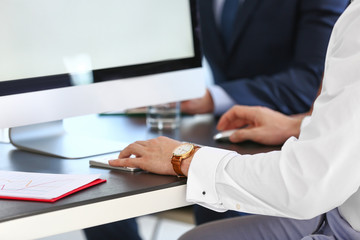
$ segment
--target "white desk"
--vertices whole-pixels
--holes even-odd
[[[136,195],[88,204],[61,210],[49,212],[27,217],[12,220],[0,223],[0,239],[4,239],[8,240],[13,239],[34,239],[85,228],[125,219],[144,215],[167,210],[189,205],[185,200],[186,185],[183,185]]]

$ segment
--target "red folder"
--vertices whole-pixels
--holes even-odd
[[[7,196],[0,196],[0,199],[7,199],[18,200],[33,201],[48,202],[52,203],[56,201],[69,195],[82,190],[98,184],[101,183],[106,182],[106,179],[97,179],[93,181],[80,187],[70,191],[62,195],[55,198],[49,199],[30,198],[15,197]]]

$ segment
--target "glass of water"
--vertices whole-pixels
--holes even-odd
[[[147,126],[153,129],[161,130],[166,129],[174,129],[180,126],[180,102],[173,102],[171,103],[161,104],[150,106],[147,109],[147,116],[146,118]]]

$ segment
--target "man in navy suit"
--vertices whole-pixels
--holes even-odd
[[[315,98],[323,74],[325,57],[329,37],[333,26],[339,16],[348,5],[349,0],[233,0],[233,5],[228,8],[228,4],[231,0],[198,0],[203,53],[210,67],[215,86],[211,86],[203,98],[182,102],[182,111],[190,113],[209,113],[213,112],[219,116],[235,104],[265,106],[286,114],[293,114],[307,112]],[[232,13],[234,17],[229,17]]]
[[[308,111],[317,93],[323,71],[325,55],[330,33],[335,22],[348,4],[348,0],[233,0],[236,6],[226,6],[228,0],[198,0],[203,53],[209,63],[216,86],[209,89],[204,98],[184,102],[181,110],[190,113],[208,113],[213,112],[221,114],[230,108],[233,104],[254,105],[266,106],[287,114],[299,113]],[[126,220],[91,228],[85,230],[86,237],[90,240],[103,239],[140,239],[135,219]],[[197,208],[197,224],[219,218],[228,217],[202,208]],[[238,214],[229,211],[225,214]],[[126,232],[126,236],[118,233]],[[222,9],[227,13],[222,15]]]

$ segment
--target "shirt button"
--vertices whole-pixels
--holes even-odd
[[[202,194],[203,195],[205,196],[206,195],[206,191],[203,191]]]
[[[236,209],[239,210],[240,210],[241,207],[239,203],[236,204]]]

